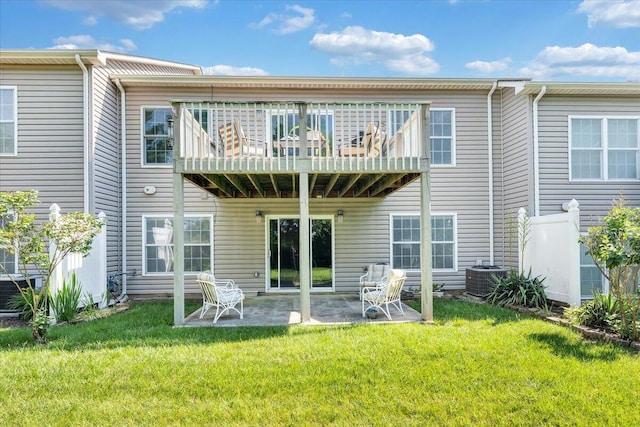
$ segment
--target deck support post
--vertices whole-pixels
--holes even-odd
[[[420,244],[421,250],[421,310],[422,320],[428,322],[433,322],[433,285],[432,262],[432,240],[430,190],[430,166],[428,161],[427,168],[420,173],[420,213],[421,240]],[[429,106],[425,104],[421,106],[421,118],[420,116],[422,145],[421,158],[430,160],[430,147]]]
[[[175,173],[176,165],[174,162],[173,185],[173,240],[174,248],[173,257],[174,279],[174,326],[180,326],[184,325],[185,314],[184,295],[184,176],[180,173]],[[179,128],[174,131],[174,159],[178,159],[180,155],[180,146],[182,135]],[[181,123],[181,108],[177,108],[175,123]]]
[[[305,323],[310,321],[310,278],[310,233],[309,210],[309,172],[301,172],[299,178],[300,212],[299,235],[299,258],[300,280],[300,299],[301,321]]]

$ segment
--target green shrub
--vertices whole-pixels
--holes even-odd
[[[32,319],[33,315],[32,307],[37,306],[37,302],[35,299],[39,298],[39,292],[34,292],[33,287],[28,287],[24,288],[19,288],[20,292],[12,296],[8,304],[9,308],[13,310],[18,310],[20,318],[28,321]]]
[[[524,274],[512,269],[509,273],[507,277],[494,276],[494,286],[491,292],[487,296],[487,301],[495,305],[505,306],[508,305],[516,305],[541,309],[547,309],[547,299],[543,283],[545,278],[538,276],[534,278],[531,277],[531,269],[526,276]]]
[[[52,297],[50,302],[52,310],[55,312],[57,320],[62,321],[70,321],[74,319],[78,312],[78,305],[82,291],[82,287],[74,272],[71,276],[70,282],[64,281],[61,289]]]
[[[587,301],[579,307],[572,307],[565,309],[565,316],[574,324],[582,325],[591,327],[608,329],[613,330],[617,329],[620,319],[618,313],[619,302],[613,293],[604,294],[598,291],[596,291],[592,300]]]

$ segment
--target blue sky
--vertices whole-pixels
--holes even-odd
[[[640,0],[528,1],[480,1],[456,0],[422,1],[311,1],[103,0],[50,0],[32,1],[0,0],[0,48],[63,48],[98,49],[200,65],[207,74],[375,77],[530,77],[536,80],[567,81],[640,81]]]

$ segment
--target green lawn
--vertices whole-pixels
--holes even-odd
[[[568,329],[499,308],[456,301],[435,300],[436,325],[388,324],[324,327],[209,328],[172,328],[172,303],[137,303],[128,312],[85,324],[52,328],[48,347],[31,344],[28,329],[0,329],[0,425],[101,425],[116,426],[149,425],[257,425],[432,426],[436,425],[511,426],[640,425],[640,356],[617,347],[586,342]],[[198,306],[189,302],[188,313]]]

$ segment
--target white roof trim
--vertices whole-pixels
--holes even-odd
[[[613,95],[640,96],[640,82],[578,82],[574,83],[566,82],[525,82],[522,88],[515,92],[526,95],[539,93],[546,85],[546,95]]]
[[[174,67],[189,70],[195,75],[202,75],[201,67],[181,63],[119,53],[107,52],[94,49],[92,50],[73,50],[51,49],[37,50],[15,49],[2,49],[0,52],[0,64],[27,64],[34,65],[45,64],[68,65],[77,65],[75,57],[79,54],[85,64],[105,66],[108,60],[115,60],[148,64],[150,65]]]
[[[112,80],[120,80],[124,86],[175,87],[205,87],[228,88],[269,88],[280,89],[284,88],[293,89],[327,89],[331,90],[340,89],[384,89],[407,90],[449,90],[453,89],[480,90],[490,90],[496,79],[429,79],[407,78],[356,78],[322,77],[240,76],[212,76],[208,75],[196,76],[155,76],[114,74],[110,76]]]

